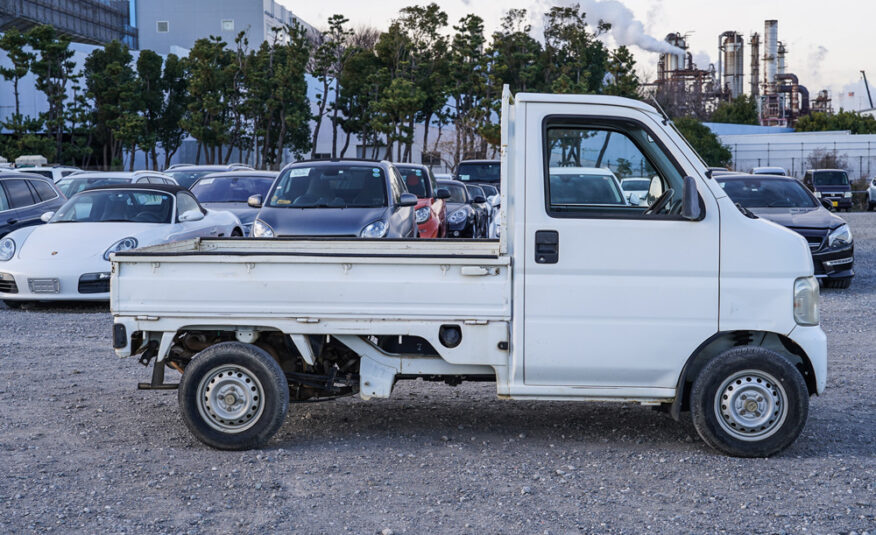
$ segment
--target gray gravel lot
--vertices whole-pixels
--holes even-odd
[[[292,406],[286,424],[265,450],[220,453],[192,439],[177,413],[176,392],[135,391],[149,373],[133,359],[117,360],[112,351],[107,307],[38,305],[19,312],[0,306],[0,449],[4,473],[0,485],[0,533],[46,532],[123,533],[555,533],[849,533],[876,532],[876,400],[872,393],[876,371],[872,348],[876,347],[876,214],[870,213],[843,214],[854,228],[857,276],[849,290],[823,290],[822,316],[830,347],[830,374],[826,394],[812,400],[809,423],[797,443],[774,459],[725,458],[702,444],[692,427],[644,407],[608,404],[509,402],[496,399],[494,386],[467,384],[458,387],[402,382],[391,400],[366,402],[356,399]]]

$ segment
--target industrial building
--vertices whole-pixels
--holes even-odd
[[[138,35],[136,24],[131,20],[132,10],[134,0],[0,0],[0,33],[12,27],[24,31],[32,27],[45,24],[53,26],[62,35],[75,42],[91,44],[105,44],[114,40],[123,42],[135,50],[138,45]]]
[[[239,32],[245,32],[250,47],[258,47],[262,42],[274,38],[273,28],[299,24],[316,36],[317,31],[274,0],[131,0],[135,14],[135,22],[138,27],[140,48],[152,50],[161,54],[175,53],[181,55],[193,46],[196,40],[212,36],[219,36],[227,43],[233,43]]]

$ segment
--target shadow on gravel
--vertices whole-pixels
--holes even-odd
[[[4,309],[14,311],[34,312],[47,313],[66,313],[85,312],[90,313],[109,312],[109,302],[78,302],[72,301],[70,302],[28,302],[17,307],[11,307],[4,303],[0,306],[0,310]]]

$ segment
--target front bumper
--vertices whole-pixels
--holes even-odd
[[[439,223],[437,218],[432,214],[427,221],[423,223],[418,225],[419,233],[419,238],[437,238],[439,233]]]
[[[852,244],[842,248],[831,249],[827,248],[823,250],[813,251],[812,256],[814,268],[814,273],[817,278],[840,279],[853,277],[855,274],[853,269],[854,265],[854,245]]]
[[[473,221],[465,221],[458,224],[448,223],[447,237],[452,237],[457,238],[461,237],[466,238],[472,238],[474,235],[474,226]]]
[[[36,272],[25,273],[0,267],[0,299],[11,301],[108,301],[110,296],[109,289],[110,280],[109,273],[111,268],[108,262],[98,265],[92,265],[73,273],[60,274],[47,269]]]
[[[837,203],[834,207],[836,209],[841,209],[852,208],[853,204],[852,198],[848,197],[824,196],[822,198],[832,203]]]

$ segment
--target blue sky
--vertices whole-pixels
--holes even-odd
[[[794,72],[813,95],[820,89],[831,89],[835,108],[857,109],[869,107],[859,70],[867,70],[872,92],[876,89],[876,46],[870,25],[876,18],[876,2],[860,0],[836,0],[826,3],[822,0],[730,0],[722,2],[703,0],[621,0],[580,0],[590,13],[618,13],[619,9],[626,8],[647,34],[661,41],[667,33],[689,33],[690,49],[699,65],[708,57],[711,62],[717,62],[717,36],[724,31],[733,30],[746,34],[746,56],[748,52],[747,36],[753,32],[763,33],[764,19],[777,19],[779,39],[788,47],[787,63],[789,72]],[[346,15],[354,26],[367,25],[385,29],[401,7],[427,1],[401,0],[364,1],[360,0],[335,0],[305,3],[289,0],[278,0],[301,18],[318,27],[325,27],[325,20],[335,12]],[[469,12],[484,17],[488,34],[495,30],[504,11],[509,8],[525,8],[530,11],[534,29],[540,26],[540,14],[550,5],[570,2],[542,0],[442,0],[437,2],[454,22]],[[656,72],[657,54],[633,47],[641,76],[651,80]],[[746,59],[746,89],[748,85],[748,63]],[[629,30],[619,38],[629,39]]]

